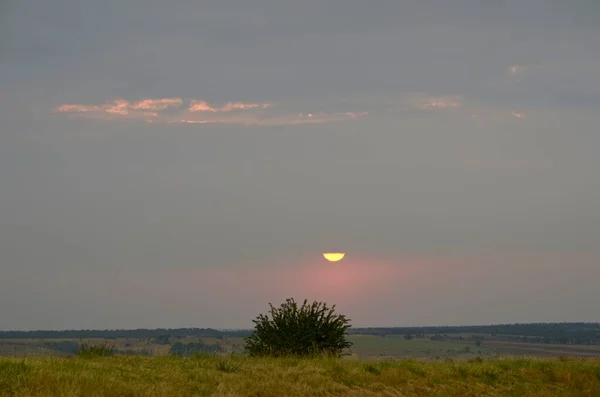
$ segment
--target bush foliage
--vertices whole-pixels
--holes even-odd
[[[116,355],[116,350],[114,346],[108,346],[106,342],[102,343],[104,344],[98,345],[90,344],[86,343],[82,343],[78,345],[75,353],[78,357],[91,358],[101,357],[112,356]]]
[[[352,346],[352,343],[347,340],[346,330],[351,327],[350,322],[344,315],[336,314],[334,304],[330,309],[325,303],[316,301],[309,305],[306,299],[300,308],[293,298],[289,298],[277,309],[270,304],[270,316],[261,314],[253,321],[255,328],[251,336],[245,339],[246,343],[245,347],[250,356],[309,356],[328,355],[338,357],[344,355],[344,350]]]

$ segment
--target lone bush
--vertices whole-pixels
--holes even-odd
[[[77,357],[90,358],[113,356],[117,354],[116,350],[114,346],[108,346],[106,342],[102,343],[104,344],[98,345],[90,344],[86,343],[82,343],[78,345],[75,353]]]
[[[252,322],[256,325],[254,331],[246,340],[245,348],[250,356],[308,356],[327,355],[337,357],[344,355],[344,349],[351,347],[352,343],[347,340],[346,330],[351,326],[350,321],[343,315],[335,314],[335,305],[330,308],[324,303],[316,301],[309,305],[306,299],[300,308],[293,298],[289,298],[277,309],[270,304],[270,316],[261,314]]]

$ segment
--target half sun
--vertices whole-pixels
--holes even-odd
[[[324,258],[331,262],[335,262],[339,261],[344,258],[345,254],[346,253],[323,253]]]

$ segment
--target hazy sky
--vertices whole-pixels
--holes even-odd
[[[0,2],[0,329],[126,328],[137,327],[251,327],[254,316],[289,297],[327,301],[351,318],[355,326],[386,326],[554,321],[600,321],[600,61],[600,3],[592,0],[431,0],[200,0],[5,0]],[[322,251],[346,251],[346,259],[336,264],[325,263]]]

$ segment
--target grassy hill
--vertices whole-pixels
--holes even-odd
[[[238,396],[285,397],[304,396],[530,396],[600,396],[600,360],[566,359],[559,360],[527,359],[503,359],[488,361],[477,359],[466,361],[424,361],[410,360],[390,362],[368,362],[357,360],[311,359],[256,359],[245,357],[206,357],[185,358],[164,356],[160,357],[117,356],[96,358],[62,357],[0,358],[0,396],[24,397],[75,396],[97,397],[102,396],[153,397],[212,396],[231,397]]]

